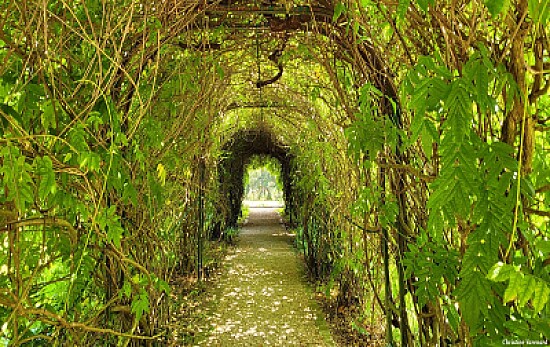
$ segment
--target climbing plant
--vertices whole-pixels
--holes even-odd
[[[0,1],[0,282],[0,345],[163,345],[172,339],[170,283],[177,274],[201,278],[208,243],[223,240],[226,226],[236,227],[244,189],[245,167],[256,154],[278,162],[289,228],[295,228],[299,246],[312,276],[334,307],[351,309],[349,327],[364,344],[383,341],[392,346],[499,345],[504,340],[550,341],[549,209],[549,26],[550,6],[547,0],[478,1],[380,0],[242,2],[238,1],[4,1]]]

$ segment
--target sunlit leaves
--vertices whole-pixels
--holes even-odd
[[[411,0],[399,0],[397,11],[397,18],[400,23],[405,17],[407,13],[408,8],[411,3]]]
[[[550,299],[550,284],[541,278],[528,273],[523,273],[520,269],[509,264],[498,262],[492,267],[487,276],[491,280],[497,282],[504,282],[509,281],[503,297],[503,302],[507,303],[514,300],[521,307],[525,307],[530,300],[535,314],[540,313]]]
[[[100,170],[101,157],[98,154],[91,151],[84,151],[86,152],[82,152],[79,156],[79,165],[81,169],[85,169],[96,172]]]
[[[550,285],[546,282],[539,280],[535,282],[534,293],[532,300],[533,308],[536,313],[541,312],[546,304],[548,303],[550,296]],[[526,299],[529,300],[529,298]]]
[[[152,277],[154,277],[153,280],[155,286],[158,291],[166,293],[166,294],[170,294],[171,290],[171,289],[168,283],[162,280],[155,276]]]
[[[104,119],[100,113],[96,111],[91,111],[86,121],[86,123],[92,130],[96,132],[99,131],[99,126],[104,124]]]
[[[435,4],[435,0],[416,0],[416,1],[418,5],[424,12],[428,11],[429,6],[431,6]]]
[[[537,22],[543,25],[545,25],[550,15],[550,1],[546,0],[529,0],[528,3],[529,13],[532,18],[534,22]]]
[[[384,227],[391,227],[395,222],[399,213],[399,207],[395,201],[386,201],[385,205],[380,206],[379,216],[380,224]]]
[[[376,155],[383,147],[385,138],[383,131],[380,131],[380,127],[385,123],[383,121],[374,119],[370,114],[361,114],[359,119],[350,126],[345,132],[348,139],[351,152],[357,154],[363,153],[372,160],[376,157]]]
[[[418,138],[426,136],[438,139],[440,159],[439,176],[430,184],[431,192],[426,206],[429,211],[428,230],[435,240],[440,240],[446,228],[470,228],[458,278],[459,282],[453,293],[460,304],[461,315],[470,327],[474,337],[482,326],[491,334],[502,331],[505,320],[506,310],[501,307],[499,298],[493,294],[500,291],[485,277],[492,265],[498,261],[501,248],[508,243],[507,234],[512,226],[513,197],[518,186],[514,176],[519,166],[513,155],[513,147],[497,142],[488,143],[481,140],[472,128],[476,121],[476,112],[490,113],[497,112],[497,97],[491,94],[493,88],[511,90],[506,75],[501,76],[488,57],[486,48],[480,45],[464,66],[461,73],[449,71],[439,59],[421,58],[418,65],[410,72],[403,88],[409,94],[409,105],[416,113],[411,124],[408,145],[414,144]],[[506,303],[521,295],[528,298],[534,290],[525,287],[533,284],[517,278],[503,294]],[[432,120],[426,116],[441,117],[440,135],[422,132]],[[435,287],[425,284],[420,292],[430,287],[433,292]],[[430,152],[429,145],[422,143],[424,151]],[[489,325],[484,325],[488,321],[493,322]]]
[[[159,163],[157,166],[157,177],[161,185],[164,186],[166,183],[166,170],[163,164]]]
[[[86,140],[86,133],[84,129],[81,125],[77,125],[70,130],[68,138],[69,143],[76,151],[80,152],[87,151],[89,148],[88,144]]]
[[[33,188],[34,184],[31,176],[32,166],[26,161],[26,157],[22,155],[19,149],[13,146],[9,145],[4,147],[0,151],[0,156],[3,160],[3,164],[0,168],[0,174],[3,178],[4,194],[6,196],[5,201],[14,201],[16,208],[20,211],[26,211],[28,206],[31,205],[34,200]]]
[[[350,153],[358,158],[363,154],[367,160],[374,160],[378,152],[383,149],[384,145],[395,146],[397,142],[397,131],[391,120],[387,117],[379,115],[377,110],[373,105],[373,100],[379,100],[383,97],[380,91],[371,84],[367,83],[360,88],[359,95],[360,112],[356,114],[356,120],[345,130],[345,134],[348,140]]]

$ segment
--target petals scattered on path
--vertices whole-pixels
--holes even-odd
[[[212,335],[200,344],[207,346],[334,346],[328,327],[321,312],[317,307],[303,271],[304,266],[292,248],[292,236],[287,234],[275,209],[271,208],[251,208],[249,221],[242,230],[237,248],[226,258],[226,271],[219,283],[219,301],[217,310],[212,320]]]

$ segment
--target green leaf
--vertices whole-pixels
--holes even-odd
[[[455,333],[457,333],[459,328],[460,318],[459,314],[457,310],[453,304],[447,304],[443,306],[446,316],[449,322],[450,327],[452,328]]]
[[[170,287],[167,282],[164,281],[153,275],[152,275],[155,286],[159,291],[164,292],[167,294],[170,294]]]
[[[392,201],[387,201],[385,204],[380,207],[380,212],[379,216],[381,225],[384,227],[389,227],[395,223],[397,216],[399,212],[399,208],[396,202]]]
[[[131,306],[131,312],[135,314],[136,316],[136,320],[140,320],[144,313],[146,313],[150,312],[149,301],[149,297],[147,293],[144,289],[141,289],[139,295],[135,297],[132,301]]]
[[[116,247],[120,248],[121,246],[121,242],[124,231],[124,230],[120,225],[118,222],[116,223],[109,224],[108,232],[107,235],[107,239],[113,243]]]
[[[100,113],[96,111],[91,111],[86,120],[86,124],[87,124],[92,127],[95,132],[99,131],[99,125],[103,125],[104,121],[101,114]]]
[[[34,187],[34,183],[30,175],[33,169],[31,165],[26,162],[26,158],[17,147],[8,145],[2,148],[1,147],[0,155],[3,159],[3,164],[0,168],[0,173],[3,178],[3,183],[8,189],[8,193],[4,201],[14,201],[17,209],[22,213],[26,213],[28,206],[32,204],[34,200],[34,196],[33,191]]]
[[[218,76],[220,79],[224,79],[225,75],[225,72],[221,65],[218,63],[216,63],[215,68],[216,68],[216,72]]]
[[[399,2],[397,10],[397,19],[399,22],[403,20],[405,17],[407,13],[408,8],[411,2],[411,0],[399,0]]]
[[[47,100],[42,106],[41,123],[46,132],[51,128],[54,128],[56,124],[55,118],[55,110],[54,105],[51,100]]]
[[[417,0],[417,3],[420,8],[425,12],[429,11],[428,10],[429,5],[433,4],[435,0]]]
[[[520,290],[518,293],[518,303],[520,307],[524,307],[527,303],[531,298],[535,290],[536,285],[536,281],[534,277],[530,275],[525,275],[522,282],[523,282]]]
[[[119,293],[119,297],[121,298],[123,297],[130,298],[132,289],[131,284],[129,281],[124,281],[124,283]]]
[[[476,64],[477,68],[474,75],[475,79],[475,84],[478,102],[485,111],[488,107],[487,98],[489,94],[489,74],[487,68],[480,62]]]
[[[460,80],[455,80],[451,85],[451,90],[445,102],[445,107],[448,117],[446,124],[446,135],[457,145],[461,144],[470,128],[469,123],[472,118],[472,101],[462,81]]]
[[[523,283],[523,273],[519,272],[513,272],[511,273],[510,274],[510,281],[503,298],[504,303],[508,303],[509,302],[517,299],[519,294],[521,291]]]
[[[116,213],[116,205],[113,205],[108,208],[102,210],[98,215],[96,220],[100,228],[106,232],[107,238],[108,241],[113,243],[116,247],[120,248],[122,238],[124,233],[124,229],[120,224],[120,217]]]
[[[124,186],[123,195],[123,200],[128,201],[129,201],[135,206],[139,205],[138,204],[137,197],[137,192],[135,188],[132,184],[128,183],[127,182]]]
[[[340,2],[338,3],[337,3],[334,10],[333,21],[335,23],[346,10],[346,7],[344,3]]]
[[[535,246],[541,253],[542,251],[543,256],[547,256],[550,255],[550,240],[542,240],[540,239],[536,241]]]
[[[428,120],[426,120],[421,132],[421,142],[422,148],[429,161],[432,157],[433,153],[433,147],[434,143],[438,143],[439,139],[433,135],[438,136],[437,131],[434,132],[435,126]]]
[[[413,119],[411,123],[410,130],[410,142],[413,143],[417,140],[423,127],[424,123],[424,116],[419,114],[416,114]]]
[[[493,281],[499,282],[503,282],[504,281],[509,280],[510,276],[515,270],[513,266],[508,264],[505,264],[501,262],[499,262],[496,264],[490,269],[488,275],[487,273],[487,278]]]
[[[86,139],[86,133],[82,126],[78,125],[79,126],[74,127],[70,130],[69,137],[69,142],[73,148],[80,152],[88,151],[89,149]]]
[[[43,202],[49,195],[53,195],[57,192],[57,187],[54,173],[52,160],[47,156],[42,157],[37,157],[36,160],[37,171],[40,176],[40,181],[38,193],[39,193],[39,199]]]
[[[100,169],[101,157],[97,154],[93,152],[89,151],[85,151],[80,153],[79,158],[79,165],[81,169],[87,169],[93,172],[98,172]]]
[[[550,15],[550,0],[529,0],[528,3],[529,14],[535,23],[539,23],[545,25]]]
[[[550,298],[550,289],[544,281],[540,280],[535,284],[534,291],[534,296],[532,302],[535,313],[540,313]]]
[[[463,317],[466,323],[476,330],[481,321],[483,316],[487,313],[488,307],[492,297],[491,288],[490,284],[480,271],[473,271],[465,274],[457,289],[457,295]]]
[[[485,0],[485,4],[492,16],[495,17],[502,13],[506,14],[508,11],[509,6],[510,8],[510,0]]]
[[[444,182],[436,190],[435,188],[429,198],[426,208],[431,209],[438,209],[442,206],[447,204],[453,197],[451,193],[455,191],[455,187],[457,183],[457,181],[453,179],[448,181],[441,178],[441,176],[437,179]]]

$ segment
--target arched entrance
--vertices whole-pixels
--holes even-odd
[[[238,131],[232,139],[225,144],[223,148],[225,155],[221,160],[219,166],[220,196],[224,197],[228,200],[229,212],[226,222],[228,226],[233,227],[237,225],[237,221],[241,212],[241,206],[244,193],[244,189],[243,180],[246,166],[254,155],[271,156],[280,162],[281,166],[281,177],[283,185],[283,191],[286,209],[289,213],[293,207],[291,174],[292,160],[292,155],[289,151],[288,147],[275,137],[269,130],[259,129]]]

